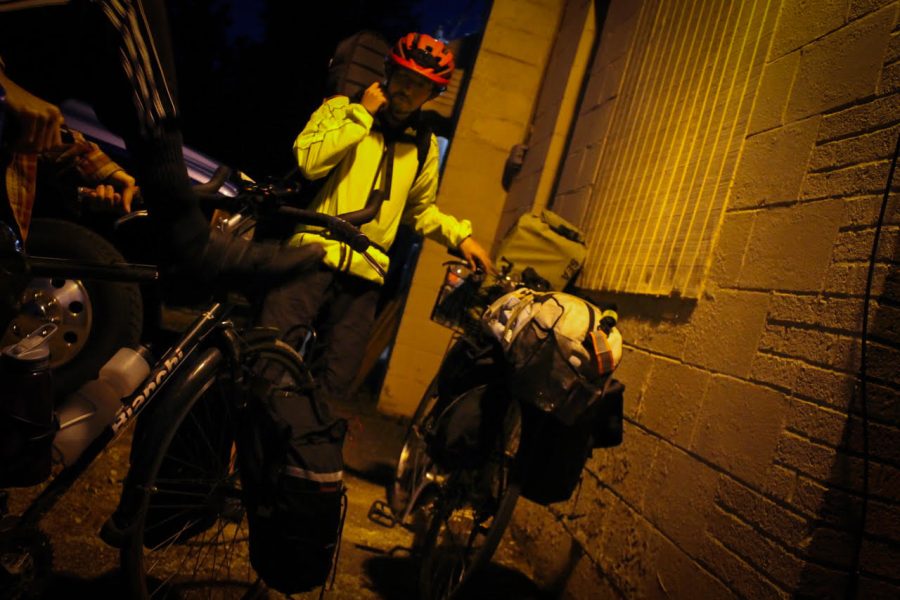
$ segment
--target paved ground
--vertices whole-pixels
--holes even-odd
[[[405,424],[378,414],[370,406],[339,406],[339,412],[346,416],[355,415],[351,425],[352,435],[346,446],[347,478],[349,505],[335,586],[325,597],[336,599],[380,599],[397,600],[415,598],[417,568],[410,552],[412,533],[401,527],[388,528],[374,523],[368,516],[373,503],[384,498],[384,486],[391,476],[393,462],[398,453]],[[117,552],[103,544],[95,534],[117,503],[119,485],[125,472],[128,449],[127,440],[122,440],[109,448],[45,520],[42,526],[51,538],[55,555],[52,579],[47,597],[124,597],[116,578]],[[487,569],[473,598],[508,598],[519,599],[540,598],[540,593],[528,578],[529,568],[512,540],[507,536],[497,555],[494,565]],[[28,494],[22,491],[13,497],[12,507],[20,505]],[[296,598],[319,598],[318,592],[296,596]],[[273,592],[271,598],[283,597]]]

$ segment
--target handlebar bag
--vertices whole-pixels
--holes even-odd
[[[325,584],[332,570],[346,511],[346,493],[343,481],[342,447],[347,427],[345,420],[331,418],[328,406],[309,390],[283,389],[268,382],[273,378],[259,376],[251,385],[248,415],[239,449],[242,482],[247,506],[250,535],[250,563],[267,585],[286,594],[308,591]]]

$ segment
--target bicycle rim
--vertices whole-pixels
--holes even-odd
[[[402,523],[414,508],[421,493],[430,483],[428,475],[433,463],[427,454],[425,436],[432,411],[438,399],[438,380],[437,375],[432,381],[423,396],[406,433],[401,451],[396,464],[393,480],[387,490],[388,503],[396,519]]]
[[[462,597],[460,592],[477,572],[489,563],[505,532],[520,494],[521,485],[514,472],[514,458],[518,450],[520,418],[517,405],[513,404],[504,424],[496,454],[479,469],[456,472],[444,483],[432,508],[423,547],[419,578],[419,590],[422,600],[454,600]]]
[[[149,492],[130,536],[122,552],[122,564],[133,596],[140,598],[230,598],[253,597],[260,587],[259,579],[249,562],[249,532],[234,441],[242,415],[231,379],[231,369],[218,350],[210,350],[199,359],[209,362],[203,374],[164,399],[168,404],[156,407],[144,443],[155,455],[149,467],[136,483]],[[296,381],[303,381],[305,374],[301,359],[291,348],[280,342],[264,342],[246,350],[242,357],[243,364],[249,367],[261,358],[276,362]]]

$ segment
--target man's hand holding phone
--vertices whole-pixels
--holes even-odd
[[[371,115],[375,116],[388,102],[385,92],[380,82],[375,82],[364,91],[361,101],[361,103]]]

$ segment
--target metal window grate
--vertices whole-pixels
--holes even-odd
[[[580,221],[588,236],[588,261],[582,284],[593,289],[632,293],[696,297],[700,295],[770,39],[779,2],[775,0],[712,1],[648,0],[641,7],[616,93],[608,105],[609,122],[597,153],[590,200],[582,208]]]

